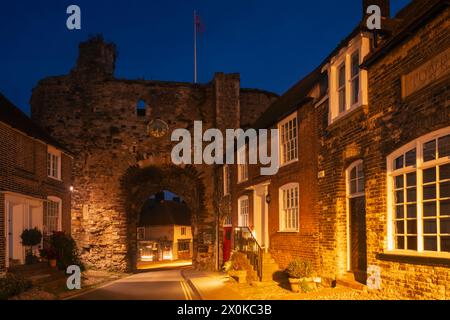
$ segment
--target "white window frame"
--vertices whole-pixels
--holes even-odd
[[[245,145],[238,150],[237,155],[238,161],[237,167],[238,171],[237,178],[237,182],[240,183],[247,181],[248,181],[248,160],[247,149],[248,151],[247,145]]]
[[[295,112],[289,116],[278,123],[279,137],[279,151],[280,167],[285,166],[298,161],[298,139],[299,125],[298,121],[297,112]],[[295,130],[294,132],[295,136],[291,139],[286,140],[288,141],[283,141],[285,129],[285,126],[292,122],[295,126]],[[285,156],[288,155],[292,150],[294,153],[294,157],[289,159]],[[288,147],[292,144],[291,148]]]
[[[355,50],[350,54],[350,65],[349,67],[350,71],[349,76],[350,96],[350,100],[349,102],[351,106],[350,108],[353,109],[361,104],[359,104],[359,103],[361,99],[361,90],[360,88],[361,82],[360,80],[361,70],[359,66],[362,62],[361,57],[360,50],[359,48]],[[359,71],[356,75],[352,76],[352,70],[353,56],[358,53],[358,67]],[[353,102],[354,85],[353,84],[355,79],[358,79],[358,97],[356,102]]]
[[[222,173],[223,175],[223,195],[226,196],[230,194],[230,178],[229,171],[230,169],[228,165],[226,163],[223,167]]]
[[[299,232],[300,222],[300,202],[299,183],[289,183],[279,188],[279,232]],[[289,208],[286,208],[285,203],[285,192],[294,191],[294,195],[296,194],[297,198],[295,207],[295,199],[294,202],[294,206],[289,205]],[[286,209],[291,210],[296,210],[296,214],[291,216],[292,222],[290,223],[293,227],[286,227]]]
[[[47,199],[47,203],[45,212],[43,214],[43,227],[45,235],[51,235],[53,231],[49,232],[47,229],[48,225],[47,223],[49,206],[50,202],[57,203],[58,205],[57,229],[56,232],[58,232],[62,231],[62,203],[63,205],[62,199],[59,198],[54,196],[49,196]]]
[[[388,223],[387,228],[388,241],[387,250],[388,253],[421,256],[426,256],[446,258],[450,258],[450,253],[446,252],[432,251],[424,251],[424,244],[423,215],[423,171],[430,168],[444,165],[450,163],[450,157],[442,158],[424,163],[423,158],[423,146],[430,141],[450,134],[450,126],[423,136],[407,144],[394,152],[387,157],[387,189],[388,215],[387,219]],[[395,228],[395,200],[394,196],[395,188],[395,177],[404,174],[412,172],[416,172],[416,183],[417,193],[416,197],[417,209],[417,250],[396,249]],[[416,147],[416,165],[394,170],[394,164],[395,159],[408,152]],[[443,199],[439,197],[439,184],[436,180],[436,201],[437,205]],[[439,230],[439,220],[440,216],[439,207],[437,207],[437,230]],[[441,246],[438,242],[438,248]]]
[[[354,54],[359,53],[359,62],[361,64],[365,56],[370,53],[370,36],[364,33],[361,33],[349,42],[347,46],[341,49],[337,55],[333,57],[327,66],[329,83],[329,124],[332,124],[363,105],[368,105],[368,77],[367,70],[360,69],[358,76],[352,77],[351,72],[352,65],[351,61]],[[345,63],[345,72],[346,76],[345,87],[345,111],[340,112],[339,107],[339,67],[343,65]],[[358,102],[352,104],[352,92],[353,86],[351,81],[357,77],[359,77],[359,87]]]
[[[239,226],[237,227],[250,227],[250,204],[249,197],[247,196],[241,196],[238,200],[238,218]]]
[[[62,161],[62,152],[53,147],[49,146],[48,145],[47,156],[47,173],[48,177],[57,180],[61,181],[62,177],[61,171]],[[56,167],[54,161],[56,160],[57,161],[56,165]]]

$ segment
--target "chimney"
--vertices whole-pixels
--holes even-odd
[[[376,5],[380,7],[381,11],[381,14],[383,18],[390,18],[390,0],[363,0],[363,17],[365,18],[367,15],[367,8],[372,5]]]

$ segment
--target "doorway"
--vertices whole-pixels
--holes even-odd
[[[347,268],[349,272],[353,273],[355,280],[361,283],[365,284],[367,280],[367,255],[366,232],[365,185],[363,165],[363,161],[357,161],[348,168],[346,173],[347,179]]]
[[[253,205],[254,209],[253,211],[254,223],[254,234],[256,239],[261,247],[267,251],[269,246],[268,227],[268,205],[266,200],[268,193],[268,183],[263,183],[253,187],[254,195],[253,197],[254,201]]]

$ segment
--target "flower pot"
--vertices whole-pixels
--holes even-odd
[[[49,266],[52,268],[56,268],[57,264],[57,260],[55,259],[49,259],[48,262],[49,262]]]
[[[300,291],[300,279],[296,278],[289,278],[289,281],[291,289],[292,292],[297,293]]]
[[[247,276],[247,271],[245,270],[231,270],[229,273],[230,276],[237,279],[238,283],[242,284],[247,282],[246,278]]]
[[[313,278],[303,278],[301,279],[300,280],[300,285],[303,292],[309,292],[314,291],[317,289],[317,285]]]

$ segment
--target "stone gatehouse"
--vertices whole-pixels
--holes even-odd
[[[193,264],[200,269],[214,269],[217,265],[217,222],[221,213],[214,199],[217,179],[214,166],[200,165],[178,167],[171,165],[170,156],[173,145],[170,132],[178,128],[185,128],[192,131],[194,120],[203,121],[203,129],[214,128],[224,129],[244,127],[253,122],[276,98],[275,94],[258,90],[240,88],[240,78],[238,74],[217,73],[209,84],[202,84],[116,79],[114,75],[116,52],[115,46],[104,41],[100,36],[80,44],[77,64],[68,75],[47,78],[41,81],[33,91],[31,102],[33,119],[68,147],[75,155],[73,172],[72,233],[82,250],[83,257],[87,264],[103,269],[134,270],[136,260],[136,224],[139,211],[148,197],[162,190],[168,190],[182,196],[193,212],[192,223],[194,250]]]

